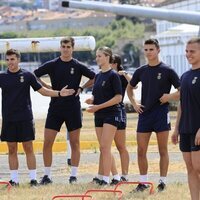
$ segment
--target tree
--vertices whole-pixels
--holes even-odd
[[[18,36],[18,34],[13,32],[5,32],[1,34],[0,35],[0,39],[14,38],[17,38]]]
[[[65,28],[53,30],[45,30],[16,32],[15,33],[11,32],[4,33],[0,35],[1,38],[18,38],[22,37],[24,38],[44,37],[75,36],[86,36],[91,35],[95,37],[96,43],[96,48],[103,46],[107,46],[115,50],[119,50],[122,54],[123,52],[122,47],[131,41],[137,40],[144,37],[144,24],[134,24],[129,20],[124,18],[118,21],[116,20],[112,21],[112,23],[105,27],[87,27],[84,29],[73,29]],[[89,62],[95,58],[95,51],[90,51],[92,52],[87,52],[75,53],[75,56],[79,58],[82,62]],[[47,56],[56,56],[55,52],[44,54],[40,53],[40,56],[34,56],[40,58],[42,62],[48,58]],[[33,56],[31,53],[29,56],[22,55],[24,60],[31,60]],[[118,44],[118,40],[123,41],[123,44]]]

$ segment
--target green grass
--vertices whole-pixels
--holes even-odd
[[[18,188],[11,189],[9,193],[7,190],[3,189],[0,190],[1,194],[0,195],[1,200],[38,200],[50,200],[53,196],[61,194],[83,194],[89,189],[115,189],[112,187],[101,188],[90,183],[86,184],[68,185],[60,184],[54,184],[50,186],[41,186],[37,188],[31,188],[27,185],[22,185]],[[136,194],[131,192],[135,186],[133,185],[121,185],[118,189],[123,191],[123,198],[121,199],[128,200],[139,200],[143,199],[154,200],[185,200],[190,199],[189,193],[188,191],[187,184],[176,183],[168,185],[167,190],[161,193],[156,192],[151,195],[147,192]],[[104,193],[89,193],[97,200],[110,200],[119,199],[114,194],[108,194]],[[70,199],[68,198],[61,198],[64,199]],[[88,197],[84,199],[89,199]]]

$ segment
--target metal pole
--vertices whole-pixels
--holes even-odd
[[[65,7],[81,9],[89,10],[93,10],[107,12],[114,13],[119,15],[128,16],[132,16],[155,19],[164,20],[180,23],[191,24],[196,25],[200,25],[200,14],[199,12],[184,10],[172,10],[160,8],[155,8],[140,6],[123,4],[123,5],[119,4],[107,3],[103,2],[87,1],[62,1],[62,6]]]

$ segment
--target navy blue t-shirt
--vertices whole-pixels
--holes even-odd
[[[18,72],[14,73],[13,73],[8,70],[7,71],[0,74],[0,87],[2,90],[2,117],[4,121],[18,121],[29,120],[33,119],[32,108],[31,100],[30,95],[30,86],[32,87],[34,91],[35,91],[39,90],[42,86],[41,85],[33,74],[21,68]]]
[[[110,70],[106,72],[100,72],[100,73],[96,75],[92,93],[94,97],[94,105],[98,105],[106,102],[113,98],[114,96],[118,94],[122,95],[122,89],[121,82],[119,76],[113,69]],[[95,115],[101,116],[109,114],[109,116],[114,116],[120,112],[120,105],[118,104],[111,106],[100,110],[96,112],[95,111]]]
[[[179,126],[179,133],[184,134],[193,134],[195,135],[200,127],[200,69],[195,69],[197,70],[190,70],[184,73],[181,78],[180,98],[181,106],[181,116]]]
[[[62,61],[60,57],[59,57],[45,63],[40,67],[34,71],[35,75],[38,77],[40,77],[44,75],[49,75],[51,81],[52,87],[52,89],[57,90],[61,90],[64,86],[68,85],[69,90],[70,89],[74,89],[76,91],[78,90],[79,86],[82,76],[84,76],[90,79],[92,79],[95,77],[95,73],[92,71],[85,65],[81,63],[77,60],[76,59],[72,59],[68,62],[66,62]],[[66,107],[66,104],[71,104],[75,102],[79,101],[79,96],[75,96],[76,92],[75,93],[75,94],[70,96],[59,98],[54,98],[56,97],[51,98],[50,106],[58,107],[62,107],[62,108]]]
[[[141,104],[145,106],[143,110],[146,111],[150,110],[161,104],[159,100],[161,96],[165,93],[170,93],[171,88],[172,84],[175,88],[180,88],[180,81],[178,76],[174,70],[167,65],[162,62],[156,66],[150,67],[152,66],[146,65],[145,65],[137,69],[133,75],[130,83],[134,88],[141,80],[142,86]],[[165,104],[168,105],[168,103]]]

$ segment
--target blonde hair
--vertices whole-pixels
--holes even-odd
[[[112,56],[112,52],[111,48],[110,48],[106,46],[102,47],[101,47],[96,50],[99,51],[100,51],[105,55],[110,57],[109,60],[110,63],[112,63],[113,57]]]
[[[193,37],[195,38],[191,38],[187,43],[188,44],[196,43],[200,44],[200,37]]]

